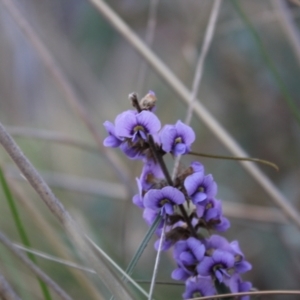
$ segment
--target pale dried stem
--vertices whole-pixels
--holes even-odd
[[[189,104],[191,97],[191,93],[166,65],[155,55],[123,21],[103,0],[89,0],[108,21],[132,46],[144,58],[181,98],[185,102]],[[300,230],[300,217],[298,212],[278,189],[262,171],[257,166],[252,163],[240,161],[240,163],[245,169],[256,181],[270,197],[275,204],[285,213],[289,220],[295,224]],[[234,156],[247,157],[248,155],[245,151],[208,111],[202,104],[197,101],[194,105],[194,110],[196,114],[217,138]]]
[[[157,253],[154,266],[151,282],[149,292],[148,300],[152,300],[153,295],[155,286],[158,269],[159,264],[161,255],[163,243],[165,239],[165,234],[167,221],[165,219],[164,222],[161,235],[159,242],[159,247],[158,245]]]
[[[59,255],[66,260],[70,260],[72,256],[69,250],[63,242],[61,241],[56,233],[45,217],[43,217],[36,206],[32,202],[32,200],[23,195],[26,195],[25,191],[15,184],[9,180],[10,187],[17,199],[20,203],[25,209],[33,222],[37,228],[41,230],[49,243],[53,246],[54,251]],[[100,300],[104,298],[100,294],[100,293],[86,276],[79,272],[71,268],[72,275],[76,278],[78,282],[84,289],[87,295],[89,295],[90,299]]]
[[[157,12],[159,1],[160,0],[150,0],[150,3],[148,20],[146,29],[145,40],[146,46],[147,44],[149,48],[152,48],[155,32],[157,20]],[[141,63],[138,75],[137,91],[142,93],[143,92],[144,84],[145,83],[148,66],[147,61],[143,60]]]
[[[192,87],[191,96],[188,106],[185,122],[188,126],[190,124],[192,117],[195,102],[196,102],[199,89],[203,73],[204,65],[205,60],[214,35],[216,25],[220,9],[221,4],[221,0],[214,0],[211,12],[209,19],[204,36],[204,40],[203,42],[201,51],[198,60],[196,68]],[[180,163],[181,155],[179,155],[175,160],[173,169],[172,178],[174,180],[177,174]]]
[[[13,136],[16,137],[31,138],[45,140],[66,145],[69,146],[79,148],[86,151],[99,155],[100,154],[99,149],[95,147],[77,139],[61,133],[53,131],[28,128],[20,127],[16,127],[6,126],[7,131]]]
[[[0,234],[0,242],[4,245],[17,257],[39,278],[46,283],[48,287],[52,289],[59,297],[60,298],[64,300],[72,300],[72,298],[55,282],[38,267],[25,255],[16,247],[13,244],[1,231]]]
[[[270,295],[300,295],[300,291],[296,290],[292,291],[293,290],[269,290],[267,291],[262,291],[246,292],[236,293],[226,294],[222,294],[211,296],[199,297],[187,299],[188,300],[208,300],[228,298],[243,296],[249,295],[251,296]]]
[[[16,164],[31,185],[48,207],[52,213],[56,216],[61,223],[68,234],[70,235],[71,239],[79,249],[81,253],[85,255],[84,257],[94,266],[96,272],[110,290],[119,299],[132,299],[128,292],[123,285],[119,278],[115,277],[105,261],[99,258],[97,259],[94,251],[96,251],[94,246],[81,230],[71,217],[59,200],[55,196],[51,190],[43,179],[25,156],[20,149],[7,132],[0,122],[0,142],[10,156]],[[93,251],[88,247],[92,246]]]
[[[1,273],[0,276],[0,295],[1,299],[6,300],[21,300],[21,299],[12,288],[5,278]]]
[[[56,61],[42,41],[31,26],[23,16],[11,0],[1,0],[7,10],[21,30],[36,50],[41,59],[63,92],[68,103],[81,119],[92,135],[98,147],[100,152],[104,154],[107,160],[114,169],[117,174],[130,190],[133,195],[134,188],[131,182],[129,174],[121,159],[112,151],[108,151],[103,145],[103,140],[100,136],[88,113],[82,104],[74,89],[68,79],[63,72]]]

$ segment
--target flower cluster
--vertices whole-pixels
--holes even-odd
[[[222,215],[222,202],[216,198],[217,192],[217,185],[211,174],[205,174],[204,166],[199,162],[192,162],[189,167],[178,170],[175,180],[171,180],[163,160],[163,156],[169,153],[173,156],[188,154],[195,139],[195,134],[192,128],[179,121],[174,125],[166,125],[161,128],[161,122],[154,113],[156,100],[154,92],[151,91],[139,102],[135,93],[129,96],[135,110],[128,110],[118,115],[113,123],[106,121],[104,125],[109,135],[104,141],[104,145],[108,147],[119,147],[128,158],[142,160],[144,164],[140,177],[136,179],[139,192],[133,198],[133,203],[143,210],[143,218],[150,227],[160,215],[161,219],[155,232],[160,238],[164,230],[165,237],[162,247],[163,251],[173,247],[173,253],[177,266],[171,275],[174,280],[184,281],[186,286],[183,296],[184,299],[203,296],[210,296],[220,293],[220,289],[235,292],[249,291],[252,287],[251,282],[243,282],[240,275],[251,269],[251,264],[246,261],[237,241],[229,242],[223,237],[215,234],[211,235],[211,231],[224,232],[230,227],[229,220]],[[158,249],[159,239],[154,246]],[[248,295],[244,296],[243,300],[249,299]]]

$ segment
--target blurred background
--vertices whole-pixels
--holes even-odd
[[[53,64],[47,65],[34,44],[24,33],[0,0],[0,121],[6,126],[29,159],[40,172],[66,207],[106,252],[125,269],[147,231],[140,211],[131,202],[132,194],[137,192],[135,181],[141,170],[141,162],[127,160],[118,149],[99,149],[97,142],[64,91],[64,83],[59,76],[53,76]],[[269,0],[235,1],[223,0],[212,43],[206,61],[198,98],[250,156],[269,160],[279,165],[279,172],[265,166],[259,166],[296,208],[300,209],[299,163],[300,143],[300,124],[287,99],[300,111],[300,4],[298,0],[291,1]],[[32,0],[22,1],[10,0],[47,49],[70,86],[102,140],[107,136],[102,123],[107,120],[113,121],[119,112],[131,108],[127,95],[135,90],[142,98],[151,88],[157,95],[157,113],[163,125],[185,119],[187,106],[121,35],[115,31],[88,0]],[[299,230],[285,219],[270,198],[238,162],[202,158],[207,173],[212,173],[219,186],[218,197],[224,201],[224,210],[233,225],[224,235],[230,240],[237,240],[254,269],[243,277],[260,290],[275,289],[299,289],[300,263],[300,245]],[[196,65],[213,2],[209,0],[160,0],[157,6],[157,14],[152,49],[187,87],[191,90]],[[5,152],[0,150],[0,161],[10,185],[33,248],[57,257],[79,262],[77,254],[58,223],[21,175]],[[85,273],[39,257],[38,264],[76,299],[93,299],[93,289],[89,283],[94,281],[101,294],[107,297],[108,292],[94,276],[84,280]],[[4,247],[0,246],[0,270],[23,299],[43,299],[37,280]],[[144,41],[147,29],[150,1],[142,0],[110,0],[109,4]],[[198,117],[194,116],[191,122],[197,137],[193,151],[224,155],[230,154]],[[17,244],[20,240],[7,203],[1,187],[0,192],[0,229]],[[132,276],[137,279],[150,280],[156,253],[150,243]],[[156,299],[180,299],[184,286],[157,285],[154,295]],[[175,267],[171,251],[162,255],[158,276],[159,281],[171,282],[170,274]],[[107,152],[112,152],[123,163],[131,188],[120,180],[120,174],[108,161]],[[267,299],[300,299],[296,297],[280,296]],[[188,165],[195,157],[185,157],[183,163]],[[82,143],[82,147],[72,144],[73,139]],[[252,24],[253,28],[247,23],[245,16]],[[144,283],[145,290],[150,286]]]

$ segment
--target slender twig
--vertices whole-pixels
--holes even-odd
[[[4,245],[17,257],[39,278],[45,282],[49,288],[51,288],[61,299],[66,300],[72,300],[72,298],[55,282],[38,267],[29,259],[17,248],[16,248],[10,240],[1,232],[0,233],[0,242]]]
[[[129,197],[128,192],[125,186],[121,184],[89,178],[82,177],[56,172],[46,171],[40,172],[40,173],[49,186],[53,187],[62,188],[68,190],[75,191],[79,193],[91,194],[105,196],[123,201],[127,201],[128,197]],[[5,172],[9,178],[10,178],[22,181],[26,180],[14,166],[5,166]]]
[[[158,272],[158,268],[160,260],[162,249],[163,244],[165,237],[165,233],[167,221],[165,220],[164,219],[164,224],[163,226],[158,248],[155,262],[153,271],[152,276],[149,292],[148,300],[152,300],[154,290],[156,279],[157,274]]]
[[[202,47],[197,64],[194,77],[188,108],[185,121],[186,124],[189,125],[191,121],[195,102],[196,102],[199,89],[203,73],[204,65],[205,60],[215,32],[215,28],[221,4],[221,0],[214,0],[213,6],[211,12],[205,33]],[[177,174],[180,163],[181,155],[180,155],[175,159],[172,176],[173,180],[174,180]]]
[[[159,0],[150,0],[149,3],[150,7],[149,8],[149,12],[147,24],[145,37],[145,41],[146,45],[150,48],[152,48],[154,37],[156,27],[157,15],[157,10],[159,2]],[[138,73],[137,92],[142,92],[146,78],[147,70],[148,66],[146,61],[144,60],[143,60],[140,65],[139,71]]]
[[[5,278],[1,273],[0,276],[0,295],[1,299],[6,300],[21,300],[21,299],[12,288]]]
[[[140,54],[157,72],[170,86],[180,97],[184,102],[189,103],[191,97],[188,89],[184,85],[164,63],[153,53],[123,21],[103,0],[89,0],[108,21]],[[300,230],[300,217],[298,212],[278,189],[262,171],[256,166],[247,162],[239,162],[246,170],[266,192],[277,206],[287,215],[288,219],[296,225]],[[231,153],[236,156],[249,156],[233,138],[219,123],[200,102],[196,102],[194,105],[194,110],[197,115],[210,130]]]
[[[21,150],[7,132],[0,122],[0,142],[4,148],[19,168],[25,177],[44,202],[61,223],[66,231],[70,236],[72,240],[85,256],[93,265],[97,273],[110,290],[115,294],[117,298],[128,299],[132,299],[129,293],[120,280],[114,276],[104,260],[97,259],[92,251],[87,245],[91,245],[90,240],[88,240],[80,228],[71,217],[62,204],[56,197],[43,179],[25,156]]]
[[[62,133],[48,130],[44,130],[28,128],[20,127],[8,127],[6,126],[7,131],[13,136],[16,137],[31,138],[45,140],[66,145],[69,146],[79,148],[86,151],[99,155],[100,154],[98,148],[95,147],[77,139]]]
[[[112,151],[108,151],[103,145],[103,139],[101,138],[97,129],[88,113],[82,104],[80,99],[68,79],[63,72],[54,58],[32,27],[22,15],[18,9],[14,4],[12,0],[1,0],[7,10],[21,30],[31,43],[39,55],[42,61],[48,69],[55,80],[65,94],[65,98],[86,126],[96,142],[100,152],[104,154],[107,160],[114,169],[117,174],[130,190],[131,194],[134,194],[135,189],[130,179],[129,173],[126,167],[120,158]]]
[[[289,290],[271,290],[267,291],[263,291],[245,292],[235,293],[210,296],[200,297],[187,299],[190,300],[209,300],[225,298],[229,298],[243,296],[249,295],[251,296],[270,295],[300,295],[300,291],[296,290],[295,291]]]
[[[40,251],[25,247],[21,245],[14,243],[14,246],[21,250],[25,251],[25,252],[34,254],[34,255],[44,259],[58,263],[64,265],[68,267],[75,268],[79,270],[94,274],[96,274],[96,273],[93,269],[79,265],[79,264],[63,259],[56,257],[47,253],[42,252]]]

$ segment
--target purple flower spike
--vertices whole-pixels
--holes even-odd
[[[203,176],[205,175],[201,172],[196,172],[186,178],[184,182],[184,186],[188,194],[192,199],[193,203],[196,205],[205,200],[208,198],[213,198],[217,193],[217,186],[211,175]]]
[[[174,205],[184,204],[185,198],[182,192],[175,188],[170,186],[166,186],[160,190],[150,190],[145,194],[144,199],[144,205],[145,207],[153,210],[158,212],[162,209],[161,214],[166,215],[164,214],[172,215],[174,211]]]
[[[128,111],[123,113],[118,117],[116,118],[115,125],[115,130],[116,134],[120,137],[131,138],[132,141],[135,142],[140,138],[146,141],[147,137],[147,134],[155,134],[160,130],[161,124],[159,120],[156,115],[149,111],[143,111],[135,115],[132,111]]]
[[[230,253],[222,250],[216,249],[211,257],[204,257],[204,258],[197,267],[198,274],[205,276],[213,275],[217,278],[219,282],[223,282],[225,278],[226,279],[230,278],[230,276],[227,271],[228,269],[233,267],[234,265],[234,256]]]
[[[105,121],[103,124],[105,128],[109,135],[109,136],[104,139],[103,144],[106,147],[112,147],[114,148],[119,147],[122,142],[122,140],[116,136],[115,132],[115,128],[114,124],[108,121]]]
[[[184,294],[182,295],[184,299],[199,298],[197,297],[207,296],[211,296],[216,294],[216,291],[213,285],[213,283],[210,277],[207,277],[198,276],[190,278],[186,282],[186,289]]]
[[[188,153],[190,150],[191,145],[195,139],[195,134],[192,128],[179,121],[174,125],[165,125],[160,133],[160,138],[163,150],[168,153],[170,152],[176,156]]]

